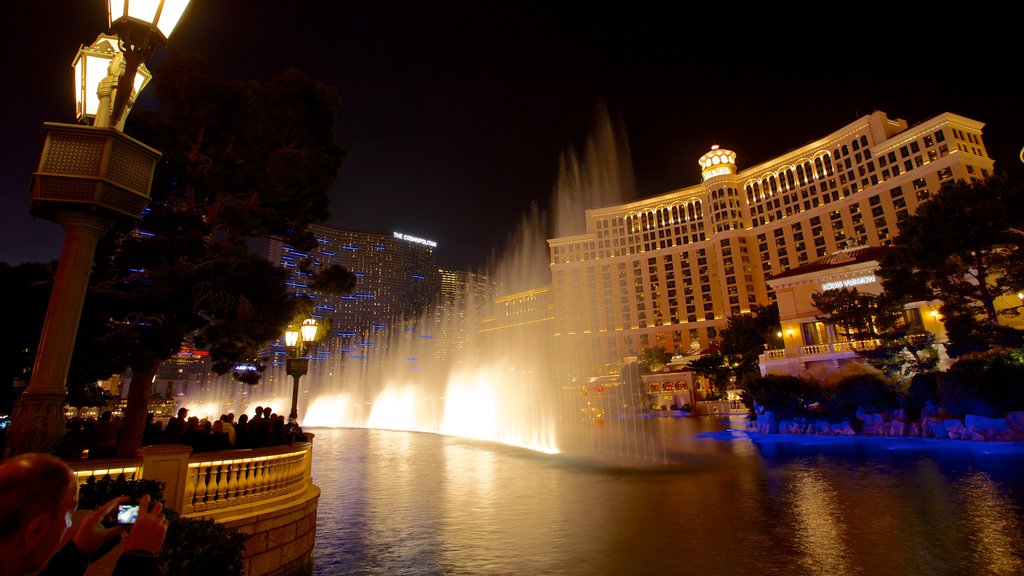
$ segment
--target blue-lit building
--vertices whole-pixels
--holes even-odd
[[[341,352],[360,357],[382,342],[388,331],[405,319],[413,318],[438,300],[440,288],[440,276],[435,257],[436,243],[400,233],[344,230],[314,224],[308,228],[317,238],[319,246],[310,252],[299,252],[279,241],[272,241],[269,250],[269,260],[292,271],[288,281],[292,291],[312,294],[316,301],[315,316],[331,319],[331,332],[325,337],[339,341]],[[352,294],[341,296],[313,293],[309,289],[309,275],[300,271],[299,263],[308,258],[315,270],[337,264],[344,267],[356,275],[356,286]]]

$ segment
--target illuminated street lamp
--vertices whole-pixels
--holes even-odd
[[[111,98],[117,91],[118,80],[125,65],[124,55],[121,51],[119,37],[101,33],[90,46],[81,45],[73,63],[76,106],[76,117],[79,124],[91,124],[101,127],[110,126],[112,103]],[[138,68],[124,113],[115,128],[122,131],[124,122],[139,93],[144,89],[153,76],[143,63]]]
[[[29,383],[15,407],[7,445],[10,452],[51,452],[62,436],[65,421],[62,406],[66,393],[66,381],[98,239],[117,222],[136,222],[149,202],[149,193],[155,166],[161,154],[156,150],[123,134],[120,130],[132,98],[146,83],[143,62],[164,44],[186,8],[189,0],[108,0],[108,21],[112,35],[100,35],[90,47],[81,49],[75,59],[76,119],[86,125],[44,123],[40,161],[30,184],[30,215],[59,223],[64,231],[63,245]],[[90,104],[95,102],[93,126],[87,125]],[[140,70],[144,81],[136,85],[135,79]],[[105,75],[101,59],[108,57]],[[119,84],[133,89],[117,90]],[[104,103],[113,100],[108,112]]]
[[[291,407],[289,414],[289,423],[297,424],[297,404],[300,378],[308,372],[309,359],[302,357],[303,343],[315,340],[318,329],[315,319],[306,318],[298,330],[292,329],[285,332],[286,345],[294,350],[294,355],[286,360],[286,371],[293,379],[293,385]]]

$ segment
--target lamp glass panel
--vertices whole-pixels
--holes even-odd
[[[137,71],[133,84],[134,90],[137,97],[150,81],[152,77],[152,75],[143,63]]]
[[[286,345],[290,347],[296,345],[298,341],[299,332],[295,330],[287,330],[285,334]]]
[[[126,10],[127,0],[108,0],[108,14],[109,24],[125,16],[126,14]]]
[[[315,322],[307,320],[303,324],[301,328],[303,339],[305,341],[311,341],[315,339],[318,327]]]
[[[189,0],[164,0],[157,27],[165,38],[169,38],[172,32],[181,18],[185,10],[189,3]]]
[[[157,12],[162,0],[130,0],[128,5],[127,16],[153,25],[157,16]]]
[[[85,67],[85,85],[84,87],[86,107],[86,114],[90,116],[95,116],[97,112],[99,104],[99,100],[97,93],[100,83],[108,76],[108,70],[112,59],[94,54],[86,54],[84,58],[86,62]]]
[[[86,96],[86,90],[82,80],[84,72],[83,68],[85,64],[83,59],[80,54],[73,64],[74,78],[74,94],[76,106],[76,118],[81,119],[86,112],[84,109]]]

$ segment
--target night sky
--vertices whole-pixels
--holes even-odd
[[[984,139],[997,168],[1021,180],[1024,121],[1018,20],[991,4],[976,16],[963,10],[922,14],[884,4],[858,3],[788,7],[773,3],[750,9],[726,2],[721,10],[632,1],[600,8],[597,3],[546,2],[305,1],[195,0],[169,42],[181,49],[205,55],[221,78],[265,80],[290,64],[339,89],[342,99],[337,140],[349,153],[333,192],[329,225],[345,228],[402,232],[438,241],[438,263],[444,267],[480,267],[535,202],[545,207],[557,180],[560,157],[570,146],[581,150],[592,128],[599,101],[625,126],[639,197],[654,196],[699,182],[697,160],[713,143],[737,151],[740,170],[823,136],[876,109],[915,124],[947,110],[985,122]],[[80,44],[90,44],[107,26],[103,0],[69,0],[21,5],[26,14],[4,20],[3,57],[14,78],[4,83],[7,106],[0,179],[0,262],[49,261],[58,258],[63,235],[57,224],[28,216],[28,184],[39,157],[38,138],[42,122],[74,122],[71,63]],[[144,91],[138,106],[151,105]]]

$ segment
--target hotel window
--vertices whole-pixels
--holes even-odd
[[[934,134],[936,142],[944,142],[945,140],[945,136],[943,131],[941,130],[937,130],[939,131],[934,132]]]
[[[938,178],[940,181],[948,179],[952,177],[952,171],[950,167],[946,167],[938,171],[937,174]]]
[[[934,142],[931,135],[925,135],[923,139],[925,147],[929,147],[933,146]]]
[[[915,142],[911,142],[910,147],[912,153],[917,153],[920,151],[920,147],[917,141],[913,141]]]

